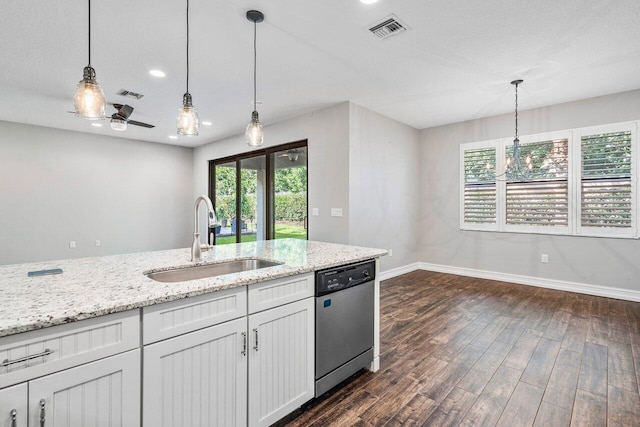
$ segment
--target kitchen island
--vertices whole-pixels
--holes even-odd
[[[205,425],[269,425],[313,397],[313,271],[380,257],[386,254],[385,250],[290,239],[217,246],[207,252],[200,263],[190,262],[190,249],[183,249],[14,265],[0,267],[0,292],[3,296],[0,317],[0,417],[18,407],[18,420],[29,412],[29,424],[35,423],[40,415],[67,416],[60,399],[80,408],[82,414],[104,413],[106,417],[120,417],[123,425],[195,425],[206,419]],[[145,274],[203,264],[220,263],[239,259],[257,259],[281,264],[264,268],[181,282],[165,283],[152,280]],[[378,283],[376,279],[376,337],[372,370],[377,370],[379,350],[379,324]],[[28,278],[28,272],[53,268],[64,270],[62,274]],[[96,396],[85,390],[102,390],[104,401],[116,406],[101,407]],[[83,425],[81,420],[67,425]]]

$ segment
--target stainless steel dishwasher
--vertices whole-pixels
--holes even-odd
[[[318,397],[361,369],[369,367],[373,359],[374,329],[374,296],[375,260],[346,265],[316,272],[315,311],[316,346],[315,355],[315,396]]]

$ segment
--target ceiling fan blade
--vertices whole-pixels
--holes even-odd
[[[129,118],[132,113],[134,109],[134,108],[128,105],[122,105],[118,110],[118,115],[124,118],[125,120]]]
[[[153,125],[145,123],[132,120],[130,120],[129,119],[128,124],[142,127],[149,128],[153,128],[156,126],[154,125]]]

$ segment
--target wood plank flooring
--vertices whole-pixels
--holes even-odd
[[[351,381],[321,396],[277,424],[281,426],[543,426],[640,426],[640,303],[636,303],[500,282],[417,270],[381,283],[381,369],[378,373],[364,372],[356,375]]]

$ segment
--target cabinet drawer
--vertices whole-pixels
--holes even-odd
[[[139,347],[139,309],[103,316],[0,338],[0,388],[28,380],[99,359]]]
[[[143,341],[145,345],[241,317],[246,315],[247,309],[246,286],[219,291],[203,295],[155,305],[143,308]]]
[[[310,297],[314,295],[314,277],[313,273],[287,277],[256,284],[249,286],[248,293],[248,304],[249,314],[254,313]]]

